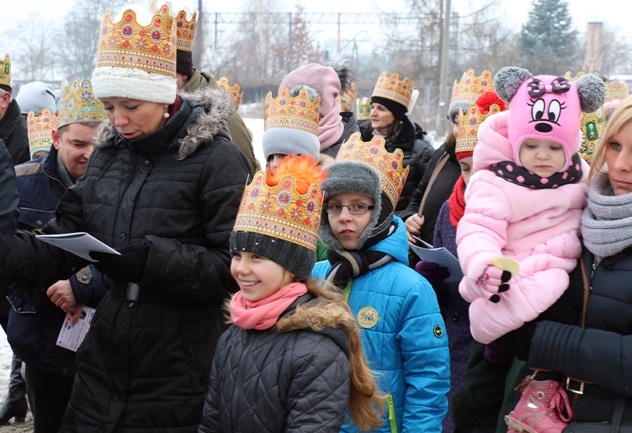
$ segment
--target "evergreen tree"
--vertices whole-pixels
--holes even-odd
[[[563,74],[568,70],[575,69],[578,56],[578,32],[573,26],[571,16],[568,9],[568,2],[564,0],[534,0],[528,16],[528,20],[522,27],[520,36],[523,65],[534,74]]]

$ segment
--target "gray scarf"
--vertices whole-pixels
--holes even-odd
[[[632,245],[632,193],[619,196],[615,196],[609,181],[608,175],[601,173],[593,180],[589,188],[587,205],[583,213],[581,223],[581,230],[586,248],[599,258],[608,257],[618,253]]]

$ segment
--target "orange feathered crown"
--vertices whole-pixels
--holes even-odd
[[[362,141],[360,133],[356,132],[350,136],[348,140],[342,145],[335,159],[336,162],[347,161],[355,161],[364,163],[375,169],[378,173],[381,179],[381,187],[395,209],[405,183],[410,167],[403,168],[404,153],[400,148],[391,153],[386,150],[384,137],[375,136],[368,142]]]
[[[409,107],[412,92],[414,88],[413,83],[407,76],[400,80],[399,74],[395,72],[389,76],[386,71],[383,71],[378,79],[373,91],[372,96],[382,97],[397,102],[405,107]]]
[[[27,128],[29,143],[29,147],[31,158],[37,152],[43,150],[48,151],[53,143],[52,138],[52,132],[57,126],[57,116],[47,108],[44,108],[39,116],[36,116],[32,111],[28,113],[27,120]]]
[[[285,158],[274,173],[270,171],[267,176],[261,171],[255,174],[252,182],[245,187],[233,230],[257,233],[290,242],[316,252],[323,197],[319,186],[326,176],[323,170],[314,159],[308,156],[290,156]]]
[[[243,95],[240,91],[240,86],[237,82],[232,86],[231,86],[227,77],[223,76],[217,81],[217,85],[232,97],[234,103],[235,111],[237,111],[239,107]]]
[[[264,130],[277,127],[297,129],[312,133],[318,135],[320,96],[317,95],[314,101],[311,101],[307,90],[301,89],[297,96],[293,97],[287,88],[281,88],[276,99],[272,97],[272,92],[268,92],[264,106]]]

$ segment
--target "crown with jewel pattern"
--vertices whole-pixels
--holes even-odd
[[[410,79],[406,77],[401,81],[397,72],[395,72],[389,76],[386,71],[383,71],[378,79],[373,91],[372,96],[382,97],[396,102],[406,107],[410,105],[410,100],[414,85]]]
[[[76,76],[71,82],[62,83],[59,102],[58,117],[58,123],[57,128],[74,123],[101,122],[105,120],[106,116],[103,105],[93,94],[91,82],[87,79],[81,80]]]
[[[459,83],[455,79],[453,86],[451,97],[451,102],[464,102],[468,104],[474,103],[479,96],[488,91],[494,91],[494,85],[492,72],[488,70],[483,71],[480,76],[476,76],[474,69],[470,69],[464,72]]]
[[[604,105],[605,108],[613,107],[617,105],[630,94],[627,85],[624,81],[618,80],[612,80],[605,84],[607,93],[606,98]]]
[[[462,116],[458,117],[456,138],[455,153],[466,152],[473,152],[478,142],[478,129],[481,123],[487,118],[493,114],[503,111],[497,104],[493,104],[489,107],[489,111],[485,114],[481,113],[480,109],[477,104],[473,103]]]
[[[6,54],[4,60],[0,60],[0,86],[4,86],[10,88],[11,88],[11,62],[9,54]]]
[[[217,81],[217,85],[232,97],[234,103],[235,111],[237,111],[239,107],[243,95],[240,91],[240,86],[237,82],[232,86],[231,86],[227,77],[223,76]]]
[[[264,106],[264,130],[277,127],[297,129],[318,135],[320,96],[316,96],[315,100],[311,102],[308,92],[302,88],[297,96],[293,97],[287,88],[282,88],[276,98],[272,98],[272,92],[268,92]]]
[[[134,10],[129,9],[123,12],[122,17],[118,22],[112,22],[110,9],[106,10],[101,23],[97,53],[96,66],[92,76],[92,84],[96,97],[100,99],[107,97],[122,97],[154,102],[171,104],[175,100],[176,86],[176,21],[169,15],[169,5],[163,5],[158,12],[154,13],[150,23],[146,25],[139,24]]]
[[[190,20],[187,20],[187,14],[185,10],[181,10],[176,17],[176,34],[177,38],[176,43],[177,50],[187,51],[191,51],[196,28],[197,12],[193,13]]]
[[[582,113],[581,126],[582,138],[579,148],[579,152],[582,158],[588,162],[592,159],[600,138],[605,130],[606,122],[605,110],[603,107],[592,113]]]
[[[51,112],[48,108],[44,108],[39,116],[36,116],[32,111],[28,113],[27,120],[27,128],[29,143],[29,147],[31,158],[37,152],[43,150],[48,151],[53,143],[52,136],[52,132],[57,126],[57,116]]]
[[[356,98],[356,114],[357,120],[366,120],[370,119],[370,110],[371,100],[368,97]]]
[[[362,162],[368,165],[377,171],[380,177],[382,190],[387,196],[395,209],[405,183],[410,167],[403,168],[404,153],[400,148],[391,153],[388,152],[385,147],[385,139],[379,136],[375,136],[368,142],[362,141],[360,133],[356,132],[351,135],[347,141],[343,143],[335,159],[335,162],[350,161]]]
[[[292,176],[282,177],[277,185],[269,186],[266,182],[266,174],[260,171],[254,177],[252,182],[246,186],[234,225],[233,231],[244,231],[257,233],[276,238],[301,246],[315,252],[317,248],[318,235],[323,199],[319,184],[312,184],[305,194],[300,194],[296,189],[296,183]]]

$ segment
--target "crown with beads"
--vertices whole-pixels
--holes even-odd
[[[47,108],[44,108],[39,116],[36,116],[32,111],[28,113],[27,120],[27,128],[29,143],[29,147],[31,158],[37,151],[44,150],[48,151],[53,143],[52,138],[52,132],[57,126],[58,117]]]
[[[320,96],[316,96],[315,100],[311,101],[308,93],[305,89],[301,89],[297,96],[293,97],[287,88],[281,88],[277,97],[273,99],[272,92],[268,92],[264,106],[264,130],[277,127],[297,129],[312,133],[318,135]]]
[[[106,116],[103,105],[93,94],[91,82],[87,79],[81,80],[76,77],[70,82],[62,83],[59,102],[58,117],[58,123],[57,128],[74,123],[101,122],[105,120]]]
[[[493,114],[503,111],[497,104],[493,104],[489,107],[489,111],[485,114],[481,113],[480,108],[473,102],[463,115],[458,117],[456,138],[455,153],[466,152],[473,152],[475,147],[478,142],[478,129],[481,123],[487,118]]]
[[[483,71],[480,76],[476,76],[474,69],[470,69],[464,72],[459,83],[455,79],[453,86],[451,97],[451,102],[464,102],[469,104],[474,103],[479,96],[484,93],[490,91],[494,91],[494,85],[492,72],[488,70]]]
[[[11,88],[11,62],[9,54],[6,54],[4,60],[0,60],[0,86],[5,86]]]
[[[405,107],[409,106],[411,95],[414,88],[414,85],[410,79],[406,77],[401,80],[398,73],[396,72],[389,76],[386,71],[383,71],[378,79],[373,91],[372,96],[382,97],[397,102]]]
[[[176,46],[178,50],[187,51],[191,51],[196,28],[197,12],[193,13],[190,20],[187,20],[187,13],[184,9],[177,13],[176,19]]]
[[[223,76],[217,81],[217,85],[232,97],[234,103],[235,111],[237,111],[239,107],[240,103],[242,99],[243,93],[240,92],[240,86],[237,82],[232,86],[231,86],[227,77]]]
[[[266,182],[266,174],[261,171],[254,175],[253,182],[246,186],[237,215],[233,231],[244,231],[257,233],[284,240],[316,252],[323,198],[319,184],[312,184],[305,194],[300,194],[296,188],[296,182],[292,176],[283,176],[276,186],[269,186]]]
[[[582,158],[587,161],[591,160],[593,156],[600,138],[602,135],[606,125],[605,109],[601,108],[596,111],[591,113],[582,113],[581,126],[582,138],[579,148],[579,152]]]
[[[365,163],[377,171],[381,179],[381,184],[382,190],[387,196],[395,209],[405,183],[410,167],[403,168],[404,153],[400,148],[390,153],[385,148],[385,139],[379,136],[375,136],[368,142],[362,141],[360,133],[356,132],[350,136],[348,140],[342,145],[335,159],[336,162],[349,161],[353,161]]]
[[[169,15],[169,5],[164,5],[153,16],[150,24],[143,26],[137,22],[135,11],[129,9],[123,12],[121,20],[117,22],[111,22],[111,13],[109,9],[105,11],[101,25],[97,53],[96,68],[107,67],[115,67],[139,69],[146,72],[175,77],[176,65],[176,21]]]
[[[356,98],[356,114],[357,120],[366,120],[370,119],[370,108],[371,102],[370,98],[365,97],[361,98]]]
[[[614,107],[629,95],[629,91],[627,85],[624,81],[618,80],[612,80],[605,84],[607,93],[606,98],[604,105],[605,108]]]

